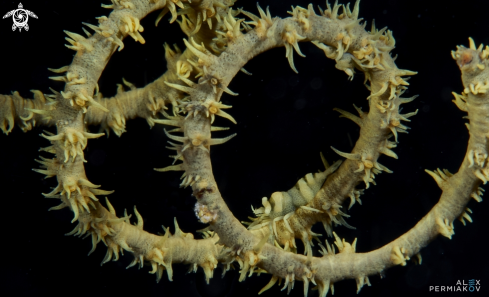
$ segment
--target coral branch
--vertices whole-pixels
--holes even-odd
[[[280,3],[241,3],[238,9],[232,0],[110,0],[101,6],[102,17],[91,1],[28,7],[40,17],[21,35],[7,26],[4,58],[16,62],[0,86],[0,102],[0,127],[5,135],[0,135],[0,168],[7,222],[4,234],[16,251],[3,262],[9,271],[5,289],[13,294],[42,295],[44,291],[73,291],[73,279],[85,281],[76,288],[106,295],[127,295],[127,283],[137,284],[139,295],[155,294],[191,296],[268,294],[317,295],[338,294],[409,295],[435,291],[437,286],[454,286],[450,279],[483,278],[487,257],[473,251],[473,240],[484,233],[484,185],[489,180],[487,104],[489,48],[477,44],[487,33],[461,27],[471,22],[447,22],[438,15],[459,15],[458,6],[447,1],[444,13],[431,13],[431,3],[422,3],[427,12],[411,1],[346,3],[306,3],[300,0],[289,8]],[[484,19],[484,3],[470,13],[471,20]],[[58,237],[62,234],[91,237],[88,243]],[[466,39],[466,30],[475,35],[449,54],[441,54]],[[155,274],[161,285],[149,286],[146,271]],[[390,28],[379,28],[366,21],[374,18]],[[38,90],[30,100],[27,86]],[[457,80],[457,66],[462,73],[462,87]],[[442,38],[444,30],[452,32],[451,39]],[[121,138],[106,139],[111,130]],[[143,273],[118,266],[143,268]],[[14,287],[20,278],[26,286]],[[102,241],[107,248],[95,248]],[[30,277],[44,281],[30,283]],[[386,270],[397,265],[407,268]]]

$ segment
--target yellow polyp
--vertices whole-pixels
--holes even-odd
[[[476,46],[474,41],[470,36],[469,38],[469,45],[470,49],[475,50],[476,50]]]
[[[406,260],[408,260],[409,259],[399,247],[400,246],[394,246],[391,252],[391,257],[390,259],[393,264],[396,265],[406,266]]]
[[[264,292],[271,288],[277,281],[278,280],[278,276],[273,275],[271,279],[267,285],[259,291],[258,295],[260,295]]]
[[[192,145],[197,146],[201,145],[203,141],[204,140],[196,138],[191,141],[192,143]]]
[[[362,161],[364,166],[368,169],[373,167],[373,165],[372,161],[368,160],[363,160],[365,161]]]
[[[454,233],[454,229],[453,222],[449,222],[448,219],[444,219],[443,221],[440,217],[437,217],[436,220],[437,229],[439,233],[440,234],[450,239]]]

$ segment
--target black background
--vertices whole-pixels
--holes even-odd
[[[405,96],[420,95],[414,102],[404,106],[405,112],[420,111],[412,120],[410,134],[400,134],[397,160],[383,156],[379,161],[395,172],[377,176],[377,186],[373,186],[362,196],[363,206],[355,205],[349,212],[348,222],[358,229],[336,228],[336,232],[350,242],[357,236],[357,251],[366,252],[382,246],[409,230],[437,201],[441,191],[424,169],[446,168],[455,173],[464,157],[468,135],[461,112],[452,102],[452,91],[461,92],[460,72],[449,54],[459,43],[468,46],[468,37],[472,36],[478,43],[489,43],[489,37],[486,32],[489,1],[372,1],[363,0],[360,7],[360,16],[368,21],[367,30],[374,18],[378,27],[388,26],[394,33],[398,67],[420,72],[410,80],[411,86]],[[294,55],[298,76],[289,68],[284,48],[274,49],[253,59],[245,68],[254,75],[238,74],[229,86],[239,97],[223,96],[223,102],[234,106],[230,111],[237,121],[237,125],[218,118],[215,124],[230,126],[232,131],[215,133],[218,138],[237,132],[238,136],[224,145],[213,147],[211,154],[215,176],[224,198],[240,221],[252,215],[250,205],[259,206],[262,198],[276,191],[289,189],[300,177],[323,168],[318,153],[323,152],[330,162],[340,158],[329,147],[349,152],[358,136],[358,126],[331,110],[337,107],[354,113],[353,104],[368,109],[362,73],[358,73],[351,83],[316,46],[309,43],[299,45],[306,58]],[[91,256],[86,256],[91,247],[91,240],[65,236],[76,224],[70,224],[73,215],[67,210],[47,212],[57,201],[44,199],[41,193],[56,185],[56,179],[44,180],[42,175],[31,171],[37,164],[38,149],[49,145],[48,141],[38,136],[44,128],[36,128],[25,134],[17,126],[10,135],[0,134],[0,220],[1,226],[0,295],[5,296],[131,296],[254,296],[269,280],[270,276],[253,277],[239,284],[237,271],[231,271],[221,280],[219,267],[209,285],[205,284],[203,273],[186,274],[187,266],[174,264],[174,282],[169,282],[166,277],[157,285],[149,267],[124,269],[133,258],[129,255],[99,267],[107,249],[101,243]],[[180,172],[160,173],[153,170],[171,164],[162,125],[150,129],[143,118],[127,122],[127,132],[119,138],[114,135],[90,141],[85,153],[87,177],[104,190],[116,190],[109,198],[119,215],[136,204],[145,221],[145,230],[153,233],[162,232],[161,225],[170,226],[175,216],[184,232],[191,232],[203,228],[193,214],[194,199],[188,190],[178,189]],[[11,18],[0,20],[1,81],[0,94],[7,94],[17,89],[22,96],[31,98],[30,88],[49,93],[49,87],[62,91],[63,84],[48,80],[47,67],[57,68],[70,64],[74,52],[64,47],[64,29],[82,34],[81,22],[97,23],[94,18],[111,12],[100,7],[99,1],[32,1],[22,1],[24,8],[33,11],[39,18],[29,18],[29,32],[11,32]],[[489,276],[487,248],[488,202],[477,203],[472,200],[468,205],[473,211],[474,223],[464,227],[457,220],[452,241],[441,236],[421,251],[424,264],[390,268],[383,277],[370,276],[372,287],[364,287],[359,296],[463,295],[429,292],[429,286],[452,286],[459,280],[481,279],[481,293],[487,290]],[[113,96],[123,77],[140,88],[166,71],[163,42],[176,43],[183,49],[183,34],[176,23],[168,24],[169,15],[155,28],[156,12],[143,19],[145,45],[137,44],[130,38],[125,39],[125,48],[113,56],[99,82],[102,94]],[[262,7],[269,5],[273,16],[286,17],[291,5],[307,6],[308,1],[261,1]],[[335,296],[356,295],[355,280],[346,280],[335,284]],[[0,1],[0,15],[17,8],[18,1]],[[257,13],[254,1],[238,1],[235,6]],[[276,285],[263,296],[286,296]],[[291,295],[302,296],[302,284],[298,281]],[[308,296],[317,296],[317,291],[310,291]],[[316,226],[315,232],[323,232],[322,227]]]

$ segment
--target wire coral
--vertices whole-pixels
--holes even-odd
[[[87,77],[86,82],[80,74],[77,76],[70,72],[57,74],[62,82],[52,83],[57,100],[66,100],[67,106],[77,107],[81,115],[86,109],[88,125],[102,123],[100,133],[111,133],[122,137],[90,140],[85,150],[85,138],[100,136],[95,126],[88,131],[70,131],[73,129],[68,122],[59,124],[58,129],[64,129],[64,134],[57,133],[51,128],[48,132],[43,132],[45,128],[34,128],[48,140],[14,131],[12,135],[1,137],[6,158],[2,161],[2,168],[13,173],[6,172],[4,189],[16,189],[19,193],[34,188],[34,193],[15,200],[30,201],[21,209],[34,208],[36,213],[43,212],[43,220],[49,220],[45,226],[49,231],[33,229],[46,236],[52,236],[55,224],[63,226],[57,235],[69,232],[61,222],[78,221],[73,224],[80,224],[72,231],[76,234],[91,232],[92,242],[102,241],[108,246],[108,252],[100,248],[91,251],[91,243],[81,243],[79,240],[65,238],[58,244],[57,239],[43,240],[45,246],[69,246],[53,254],[51,262],[63,262],[61,259],[84,263],[85,259],[76,250],[82,244],[85,251],[94,253],[87,259],[108,262],[111,259],[117,259],[119,252],[126,251],[136,256],[125,256],[113,264],[106,263],[102,268],[81,269],[82,274],[104,274],[106,266],[143,266],[143,260],[158,278],[172,278],[174,283],[165,282],[158,290],[175,287],[175,291],[184,290],[184,281],[179,279],[187,268],[169,265],[168,256],[174,248],[163,246],[166,238],[175,238],[190,245],[199,233],[183,233],[206,227],[201,224],[196,226],[195,211],[202,222],[209,223],[227,219],[227,213],[206,202],[207,195],[215,193],[210,177],[195,171],[189,161],[188,153],[208,154],[209,145],[221,143],[235,132],[239,135],[222,146],[213,146],[210,151],[216,183],[231,209],[239,220],[248,221],[245,217],[253,215],[250,204],[254,206],[256,212],[262,207],[266,211],[266,204],[261,197],[270,197],[274,192],[287,191],[302,177],[308,182],[307,174],[324,168],[318,154],[323,151],[326,161],[347,159],[359,183],[353,192],[343,193],[344,203],[322,203],[321,208],[313,208],[324,211],[326,225],[347,241],[335,238],[341,256],[375,250],[410,229],[437,201],[439,191],[435,185],[438,183],[443,187],[450,174],[444,171],[434,171],[433,169],[442,166],[456,173],[458,164],[462,163],[463,148],[443,148],[443,153],[436,151],[429,154],[433,140],[429,139],[422,146],[416,132],[421,133],[423,125],[432,127],[451,127],[450,134],[454,142],[466,143],[466,140],[459,140],[468,134],[462,121],[434,117],[429,108],[441,113],[438,109],[446,110],[442,103],[453,109],[456,107],[443,97],[436,104],[422,98],[435,95],[427,95],[413,86],[425,83],[425,79],[419,79],[422,71],[410,61],[424,60],[428,49],[423,49],[423,54],[415,54],[407,37],[398,38],[395,24],[384,23],[393,30],[399,46],[392,52],[400,54],[396,61],[403,69],[419,70],[420,74],[408,82],[413,84],[404,97],[410,97],[418,93],[422,96],[413,103],[407,104],[401,114],[409,114],[419,108],[421,113],[412,119],[410,135],[400,134],[405,129],[396,121],[401,118],[395,112],[391,114],[392,105],[388,105],[406,83],[402,75],[378,85],[371,85],[375,92],[370,93],[361,86],[363,78],[358,69],[350,67],[354,63],[360,63],[366,69],[386,67],[376,59],[380,56],[369,42],[352,52],[354,37],[348,32],[335,34],[335,40],[327,47],[323,41],[308,46],[303,41],[315,29],[307,3],[292,3],[305,8],[270,7],[270,15],[262,3],[263,13],[252,6],[242,9],[247,12],[235,16],[234,13],[220,14],[207,5],[199,13],[194,13],[181,2],[168,1],[168,14],[160,22],[157,29],[150,29],[159,12],[139,23],[131,17],[121,17],[123,24],[116,29],[132,38],[123,40],[110,27],[95,30],[92,36],[111,38],[115,52],[107,65],[107,72],[113,65],[125,65],[111,73],[104,73],[98,81]],[[236,268],[242,268],[228,273],[238,280],[258,283],[248,286],[258,292],[269,280],[254,281],[255,277],[249,278],[247,274],[254,270],[257,273],[264,269],[283,278],[280,288],[291,289],[295,280],[302,280],[304,283],[318,283],[321,293],[325,292],[328,283],[315,278],[319,272],[309,268],[311,273],[289,265],[280,270],[280,261],[275,261],[276,267],[266,267],[256,263],[267,261],[262,256],[268,253],[271,245],[263,246],[259,239],[250,246],[249,238],[238,234],[245,234],[240,224],[232,227],[231,234],[237,234],[233,241],[223,238],[223,258],[219,258],[225,264],[218,267],[220,273],[232,259]],[[283,43],[286,49],[280,48],[258,56],[245,66],[244,74],[238,74],[231,83],[218,76],[238,64],[228,64],[226,70],[215,71],[215,55],[226,48],[222,46],[225,38],[229,42],[238,41],[246,34],[246,26],[256,27],[257,38],[274,38]],[[382,146],[376,148],[387,156],[399,156],[399,160],[382,157],[378,162],[362,152],[351,152],[360,125],[367,115],[355,117],[352,103],[368,113],[368,102],[385,93],[389,97],[374,107],[382,114],[390,114],[390,119],[380,122],[379,128],[395,135],[382,141]],[[156,88],[139,94],[148,100],[134,108],[136,111],[124,110],[124,106],[105,104],[96,97],[77,88],[84,84],[92,84],[95,91],[98,87],[101,94],[110,94],[110,89],[119,83],[118,92],[123,100],[129,100],[131,92],[137,93],[139,89],[155,80],[164,71],[164,61],[160,58],[166,53],[168,68],[176,69],[176,75],[166,78],[167,94],[173,94],[181,100],[162,99]],[[265,224],[261,235],[277,232],[275,236],[277,244],[285,248],[287,242],[290,249],[296,241],[299,253],[321,257],[319,251],[330,253],[327,247],[323,250],[312,240],[318,233],[326,233],[320,228],[314,230],[294,228],[294,221],[288,221],[289,227],[283,219],[289,212],[274,223],[279,225]],[[217,19],[216,15],[225,20],[222,32],[216,36],[213,45],[202,47],[200,40],[189,38],[185,43],[181,41],[182,37],[163,36],[157,41],[159,53],[141,53],[141,49],[151,45],[151,36],[158,35],[158,30],[176,31],[177,21],[186,34],[210,29],[208,17]],[[39,180],[38,173],[21,178],[16,175],[17,169],[25,171],[25,165],[28,162],[27,168],[36,167],[29,161],[35,158],[19,156],[20,152],[16,152],[17,158],[8,160],[10,149],[31,150],[30,154],[36,154],[37,143],[44,143],[45,152],[54,151],[63,157],[51,162],[49,159],[39,160],[43,167],[40,171],[48,175],[57,175],[58,182]],[[478,230],[477,213],[484,203],[470,206],[476,222],[468,228],[461,228],[455,222],[455,230],[462,230],[454,236],[451,243],[444,239],[435,239],[434,248],[428,251],[428,258],[456,243],[457,237]],[[44,215],[46,202],[41,200],[36,208],[30,205],[34,198],[39,196],[39,189],[45,189],[46,197],[60,198],[58,195],[66,196],[69,205],[64,200],[60,207],[71,208],[76,216],[70,215],[69,212],[50,212],[51,219]],[[207,117],[211,121],[212,115],[217,115],[214,125],[224,127],[234,120],[238,125],[232,125],[229,132],[215,127],[210,140],[208,135],[186,125],[185,122]],[[216,263],[210,254],[196,255],[200,262],[191,262],[190,270],[193,271],[199,266],[202,282],[211,276]],[[74,161],[81,157],[88,161],[85,165],[86,176],[58,175],[62,164],[79,164]],[[91,52],[99,50],[92,44],[71,33],[68,46],[74,46],[81,58],[94,47]],[[152,249],[137,249],[132,246],[139,244],[131,239],[143,229],[157,235],[147,242]],[[392,246],[390,258],[393,264],[404,264],[411,252],[403,246]],[[369,281],[374,285],[366,290],[378,290],[389,279],[380,281],[378,277],[355,276],[358,288]],[[277,13],[283,18],[287,9],[303,32],[292,26],[279,26],[273,19]],[[189,60],[174,60],[180,54],[175,47],[160,47],[163,42],[177,42],[181,49],[191,48]],[[444,217],[435,220],[437,232],[449,238],[452,232],[450,219],[447,224]],[[379,51],[391,51],[393,40],[385,30],[371,35],[383,41],[385,47]],[[186,96],[199,98],[203,94],[225,94],[220,102],[206,98],[198,104],[187,101]],[[474,160],[471,168],[485,165],[479,161],[484,157],[484,151],[473,150],[468,160]],[[179,175],[172,172],[154,173],[153,168],[182,169],[188,173],[181,181]],[[336,282],[335,292],[358,291],[351,290],[352,281]],[[446,49],[447,62],[450,60],[449,51],[455,44],[467,44],[466,33],[463,39],[451,40]],[[175,153],[175,164],[166,159],[167,151],[164,148],[168,139]],[[343,8],[336,8],[331,4],[331,11],[325,11],[326,19],[340,16]],[[133,9],[129,1],[115,1],[110,8]],[[368,9],[364,15],[363,6],[368,6],[367,0],[360,5],[360,16],[370,21],[373,17]],[[417,270],[429,274],[421,268],[413,268],[409,263],[407,279],[413,282],[416,278],[412,276]],[[138,272],[113,270],[117,277],[133,277]],[[21,89],[21,96],[28,97],[26,90],[13,83],[6,86],[15,86],[1,93],[8,94],[9,91]],[[412,158],[421,163],[410,175],[402,171],[411,166]],[[211,279],[209,287],[194,285],[200,295],[210,294],[205,292],[218,278]],[[479,93],[484,83],[474,83],[473,91],[468,83],[469,91],[464,94]],[[67,54],[65,63],[57,60],[50,68],[58,68],[71,62],[71,55]],[[160,63],[158,75],[141,69]],[[400,182],[417,189],[413,193],[398,189]],[[297,241],[278,234],[280,229],[284,234],[292,229]],[[462,107],[468,99],[457,94],[457,105]],[[268,36],[268,30],[283,29],[284,34]],[[192,198],[188,190],[178,190],[178,185],[194,187]],[[336,107],[343,111],[339,114],[354,121],[350,124],[346,119],[337,119]],[[448,165],[447,158],[432,157],[442,154],[458,160]],[[395,173],[390,177],[385,173],[377,176],[377,170],[388,171],[387,167]],[[21,115],[32,123],[38,113]],[[314,218],[316,211],[295,206]],[[437,183],[434,183],[428,175],[422,172],[426,168],[433,170],[431,174]],[[179,9],[188,12],[187,16],[174,17]],[[290,261],[309,261],[310,258],[297,256]],[[156,229],[161,224],[172,225],[170,230]],[[141,117],[145,119],[126,122],[125,117]],[[401,223],[402,213],[415,213]],[[123,209],[137,204],[137,208],[126,214]],[[30,142],[36,142],[34,151],[33,145],[20,145],[30,143],[21,138],[30,137]],[[471,60],[462,52],[459,53],[464,63]],[[391,270],[377,272],[382,276],[390,276]],[[430,284],[436,284],[436,278],[422,287],[425,291]],[[104,201],[110,190],[116,191],[108,197],[111,203]],[[174,25],[166,25],[163,21],[174,19]],[[22,179],[22,186],[15,186],[14,180]],[[91,222],[87,215],[96,215],[98,219]],[[56,38],[49,43],[54,53]],[[298,287],[291,294],[304,294]],[[61,28],[83,34],[76,28]],[[448,89],[460,93],[464,87]],[[357,229],[353,230],[336,225],[348,225]],[[345,93],[350,89],[361,89],[355,93]],[[39,88],[46,94],[49,92],[44,85]],[[474,198],[479,201],[479,191],[476,189]],[[98,200],[108,209],[98,208]],[[177,217],[179,227],[174,227],[174,217]],[[214,229],[219,235],[222,231],[218,225]],[[159,56],[159,61],[151,60],[150,56]],[[134,69],[126,70],[125,67],[136,64]],[[382,16],[374,16],[383,25]],[[440,87],[446,93],[446,81]],[[387,233],[380,239],[375,233]],[[288,91],[295,95],[286,100]],[[315,13],[319,16],[322,13],[314,6]],[[144,47],[132,41],[145,42]],[[150,131],[146,125],[157,125]],[[26,226],[37,225],[37,219]],[[124,232],[117,225],[127,226]],[[42,20],[42,14],[32,7]],[[146,56],[151,62],[141,62]],[[41,114],[37,124],[46,116]],[[88,22],[87,19],[77,20],[77,27],[80,21]],[[196,20],[198,25],[193,27],[192,20]],[[474,36],[475,40],[482,40],[483,37]],[[397,225],[394,232],[389,225]],[[436,130],[440,136],[444,129]],[[53,148],[49,147],[49,140],[53,142]],[[325,234],[320,238],[324,245]],[[353,16],[343,16],[340,21]],[[298,150],[307,145],[308,150]],[[427,266],[423,249],[421,253]],[[175,257],[170,262],[180,262]],[[180,118],[173,112],[180,111]],[[289,116],[298,120],[288,121]],[[159,124],[166,124],[165,131]],[[328,147],[334,147],[339,155]],[[18,248],[22,251],[30,245]],[[216,11],[223,7],[213,6]],[[272,79],[267,71],[274,73]],[[169,108],[162,111],[163,104]],[[460,119],[459,111],[454,117]],[[56,142],[63,148],[60,152]],[[355,14],[353,3],[350,9]],[[135,133],[137,138],[128,138]],[[360,190],[369,187],[363,194]],[[195,198],[200,203],[195,207]],[[137,225],[128,225],[129,220]],[[454,70],[457,65],[451,61]],[[60,117],[53,112],[53,118]],[[26,184],[36,182],[27,188]],[[300,58],[300,53],[308,58]],[[199,88],[207,88],[204,93]],[[392,274],[399,273],[395,268]],[[70,87],[63,89],[65,83]],[[412,147],[417,153],[411,153]],[[147,77],[140,77],[143,72]],[[98,20],[103,24],[104,18]],[[235,98],[231,95],[240,94]]]

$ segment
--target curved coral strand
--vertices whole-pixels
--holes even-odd
[[[451,178],[449,184],[443,188],[444,192],[439,202],[412,230],[386,246],[370,253],[346,256],[347,253],[354,253],[354,248],[342,248],[342,254],[321,260],[298,255],[291,255],[267,244],[263,245],[236,220],[222,199],[212,174],[207,144],[207,151],[192,147],[183,153],[187,168],[187,174],[201,177],[199,182],[194,183],[193,189],[199,205],[205,205],[215,218],[210,225],[220,236],[220,242],[236,250],[244,252],[244,262],[249,261],[248,265],[258,265],[274,275],[289,281],[311,279],[321,283],[320,288],[329,286],[330,281],[351,277],[362,279],[362,285],[365,276],[381,271],[387,267],[403,263],[437,234],[450,235],[453,219],[461,214],[470,194],[479,182],[471,175],[466,173],[467,162],[463,163],[461,171]],[[246,56],[236,54],[239,47],[250,50],[249,58],[259,52],[280,44],[280,40],[270,40],[281,34],[273,34],[263,41],[264,46],[256,44],[260,39],[254,30],[240,39],[236,39],[236,44],[230,44],[229,49],[218,58],[215,64],[212,58],[208,61],[211,65],[208,70],[215,66],[214,72],[208,71],[209,76],[221,74],[219,88],[224,90],[227,84],[237,71],[246,61]],[[185,138],[190,140],[197,139],[205,139],[210,143],[210,124],[208,118],[200,115],[185,120],[184,125]],[[371,99],[379,98],[386,99],[392,97],[392,93],[385,93],[390,76],[397,71],[394,64],[387,60],[388,69],[386,73],[379,71],[372,74],[372,92]],[[223,93],[214,91],[207,85],[203,84],[196,87],[193,91],[189,91],[194,102],[215,96],[219,97]],[[276,20],[273,28],[279,29],[284,27],[280,20]],[[368,115],[380,121],[380,114]],[[259,254],[252,258],[248,252]],[[372,123],[373,131],[378,129]],[[367,261],[370,265],[361,265]],[[260,260],[253,262],[251,258]]]
[[[101,131],[105,130],[108,134],[110,127],[119,137],[125,130],[125,121],[137,117],[145,118],[151,128],[155,123],[155,114],[165,109],[167,105],[171,104],[173,108],[173,113],[177,113],[179,109],[177,101],[183,98],[183,92],[171,87],[167,83],[186,86],[197,79],[202,70],[198,65],[198,58],[187,48],[182,54],[177,46],[175,51],[165,44],[165,58],[167,62],[167,71],[158,79],[142,88],[137,88],[129,84],[131,90],[124,92],[118,91],[118,94],[110,98],[94,98],[97,103],[106,108],[109,112],[96,108],[89,108],[85,119],[89,125],[101,125]],[[211,2],[197,2],[193,3],[183,3],[186,7],[178,13],[182,16],[182,21],[179,21],[180,27],[194,44],[203,44],[205,48],[211,49],[213,53],[218,55],[224,50],[228,40],[215,32],[222,29],[223,23],[218,21],[215,17],[226,17],[229,12],[229,3]],[[204,14],[209,16],[204,26],[202,24]],[[234,10],[233,14],[238,13]]]
[[[174,111],[178,110],[176,101],[181,98],[182,93],[166,86],[164,82],[176,83],[181,84],[179,80],[181,75],[188,79],[191,74],[191,79],[202,71],[191,66],[187,60],[193,60],[196,65],[197,60],[188,49],[181,56],[177,47],[177,54],[165,44],[165,54],[168,66],[172,71],[166,73],[154,82],[140,89],[136,89],[131,85],[131,91],[119,93],[111,98],[102,98],[100,93],[95,94],[92,102],[91,85],[97,80],[102,68],[94,67],[88,67],[88,73],[81,69],[77,69],[77,65],[84,65],[103,60],[108,61],[100,51],[100,45],[91,33],[87,33],[88,39],[78,34],[66,31],[69,41],[72,45],[68,47],[77,51],[74,64],[50,71],[57,73],[67,73],[62,76],[49,77],[54,80],[68,82],[68,87],[60,97],[58,92],[53,97],[69,99],[61,103],[68,102],[77,108],[81,107],[86,114],[86,122],[91,125],[97,125],[102,124],[101,131],[109,132],[109,126],[119,137],[125,130],[125,121],[137,117],[142,117],[146,119],[151,127],[155,124],[153,116],[164,108],[165,104],[172,103]],[[221,18],[225,18],[229,13],[229,7],[234,3],[225,1],[203,2],[194,1],[194,3],[179,2],[186,7],[178,13],[183,16],[180,25],[183,31],[198,44],[202,43],[216,54],[220,54],[226,45],[227,39],[219,35],[216,31],[225,28]],[[126,1],[102,6],[114,9],[115,13],[110,17],[98,17],[100,26],[84,24],[106,39],[106,43],[120,51],[124,46],[123,40],[125,36],[130,35],[138,41],[145,42],[136,27],[141,27],[136,19],[140,13],[138,8],[142,3]],[[8,133],[13,127],[13,121],[23,121],[18,118],[18,114],[26,114],[32,124],[25,122],[22,128],[27,131],[37,122],[44,121],[48,122],[54,117],[66,117],[55,112],[45,112],[54,109],[40,104],[35,99],[33,107],[29,100],[19,100],[20,96],[15,92],[12,96],[2,96],[1,98],[5,103],[2,109],[0,121],[3,125],[4,132]],[[148,1],[159,5],[150,9],[158,9],[168,4],[162,12],[163,16],[168,5],[173,7],[172,13],[176,19],[175,3],[163,1]],[[35,108],[37,113],[22,109],[24,107]],[[18,111],[14,112],[13,106],[9,103],[12,98]],[[202,26],[202,20],[206,21],[206,25]],[[233,16],[239,11],[232,11]],[[199,19],[201,23],[196,28]],[[56,101],[52,105],[59,105]],[[117,23],[121,24],[117,29]],[[100,58],[96,57],[101,54]]]
[[[394,253],[396,255],[399,257],[399,253],[404,253],[400,248],[398,253],[397,249]],[[468,155],[466,159],[468,159],[470,163],[470,160],[474,159],[473,157],[475,156]],[[467,87],[470,88],[470,85]],[[404,255],[401,256],[404,257]],[[379,87],[382,88],[384,87]],[[473,164],[469,165],[470,166]],[[301,259],[303,259],[302,257]]]
[[[278,18],[260,22],[254,30],[244,35],[239,35],[230,41],[228,48],[218,59],[205,54],[200,58],[208,63],[202,82],[194,91],[189,92],[194,102],[210,100],[219,101],[222,92],[229,92],[227,85],[237,72],[248,60],[262,52],[274,47],[282,46],[288,43],[312,39],[330,57],[340,61],[344,58],[354,59],[371,83],[371,94],[369,98],[370,111],[368,115],[364,114],[356,121],[361,123],[360,137],[353,151],[337,172],[330,177],[309,206],[324,212],[320,215],[300,209],[290,218],[291,226],[297,226],[295,234],[291,234],[285,227],[280,227],[284,236],[278,238],[282,245],[296,235],[306,241],[311,241],[310,227],[319,220],[331,225],[331,217],[338,216],[338,209],[345,198],[355,191],[355,186],[363,180],[368,187],[374,173],[390,170],[377,163],[377,159],[381,152],[392,155],[386,146],[386,141],[391,132],[395,133],[403,127],[400,123],[399,105],[407,101],[399,97],[405,87],[405,81],[400,77],[416,73],[398,69],[389,54],[393,46],[393,39],[390,33],[383,35],[381,31],[366,32],[358,22],[357,15],[332,19],[332,11],[328,10],[321,16],[316,15],[310,6],[306,14],[295,13],[299,8],[294,9],[294,17],[282,20]],[[364,55],[363,51],[366,47],[378,54],[372,65],[366,64],[360,60]],[[353,54],[352,56],[344,51],[335,53],[331,48],[321,43],[321,41],[331,46],[338,46],[338,39],[349,46],[347,50]],[[213,88],[216,97],[208,90],[209,86]],[[295,39],[291,37],[297,35],[302,37]],[[215,80],[214,86],[208,82]],[[286,35],[293,31],[295,35]],[[308,232],[305,238],[303,232]],[[345,69],[343,64],[340,68]],[[297,218],[298,213],[301,217]]]
[[[89,211],[86,197],[94,198],[86,192],[87,188],[95,188],[99,187],[89,182],[86,176],[83,164],[85,160],[83,151],[87,144],[87,139],[101,137],[104,134],[94,134],[86,132],[85,115],[88,106],[104,109],[93,100],[92,96],[97,81],[109,57],[115,48],[112,41],[119,33],[119,24],[130,21],[135,24],[139,22],[136,18],[141,18],[153,10],[161,7],[165,3],[161,2],[154,4],[150,1],[143,5],[139,2],[137,7],[117,9],[113,11],[109,17],[99,17],[100,27],[91,26],[97,33],[86,39],[74,33],[67,33],[79,43],[73,43],[77,52],[71,65],[61,70],[67,72],[63,79],[66,83],[65,90],[56,95],[57,100],[53,102],[54,107],[48,115],[57,123],[57,135],[41,135],[51,141],[52,145],[44,150],[56,154],[56,159],[46,165],[47,171],[37,171],[50,176],[57,175],[58,185],[49,195],[60,195],[66,198],[74,213],[74,221],[78,219],[79,209],[83,214],[83,210]]]
[[[57,123],[58,135],[42,135],[52,142],[53,146],[45,150],[55,153],[57,158],[51,160],[45,159],[39,161],[45,169],[36,171],[51,176],[57,176],[58,185],[52,192],[44,195],[50,198],[61,198],[62,204],[51,209],[60,209],[68,206],[74,213],[73,222],[78,220],[79,224],[71,234],[81,235],[90,230],[94,246],[102,239],[108,246],[108,251],[103,263],[118,257],[118,252],[124,250],[135,253],[135,263],[149,260],[153,268],[152,273],[157,273],[159,281],[164,266],[171,280],[171,263],[187,263],[201,266],[209,280],[218,261],[230,263],[232,259],[226,254],[220,253],[222,246],[214,244],[218,237],[196,241],[191,234],[185,234],[177,228],[175,236],[156,236],[142,230],[143,224],[139,214],[135,210],[139,223],[135,226],[123,222],[129,218],[118,219],[109,203],[110,212],[100,205],[95,195],[106,195],[112,192],[99,190],[97,185],[90,183],[86,177],[83,165],[83,152],[88,138],[100,137],[102,134],[93,134],[86,132],[86,121],[100,123],[103,117],[92,109],[97,108],[106,113],[111,104],[100,100],[96,101],[91,97],[100,74],[113,51],[122,41],[115,42],[113,38],[121,38],[126,35],[130,35],[141,42],[145,41],[137,31],[139,20],[152,10],[158,9],[165,5],[166,1],[135,1],[116,7],[109,17],[100,17],[101,27],[89,26],[98,33],[87,40],[73,33],[67,34],[79,43],[74,44],[74,48],[77,52],[72,64],[64,69],[67,73],[63,80],[67,82],[65,90],[57,95],[56,109],[52,114]],[[175,81],[175,70],[171,69],[163,79]],[[154,91],[156,96],[169,88],[165,86]],[[128,112],[137,112],[129,106],[124,106]],[[123,104],[121,100],[111,100],[117,104]],[[137,97],[143,92],[135,90]],[[189,59],[189,53],[181,59]],[[153,85],[145,89],[149,93]],[[117,24],[126,24],[120,29]],[[148,106],[140,106],[146,111]],[[123,99],[130,99],[130,94]],[[97,67],[86,67],[88,64]],[[133,102],[137,107],[139,102]],[[177,92],[170,92],[170,96]],[[160,110],[155,107],[155,112]]]
[[[303,276],[313,279],[324,287],[330,283],[346,278],[359,278],[378,273],[391,266],[405,263],[407,259],[416,253],[438,234],[449,236],[451,231],[451,222],[463,212],[472,192],[480,183],[471,170],[468,170],[469,162],[467,156],[459,172],[450,178],[449,182],[442,187],[443,193],[438,204],[412,229],[394,241],[377,250],[367,253],[341,253],[337,255],[328,255],[322,259],[310,258],[300,255],[294,255],[265,244],[260,252],[264,258],[258,265],[274,275],[285,279],[290,275],[288,267],[292,267],[296,280],[302,280]],[[211,211],[215,211],[217,219],[211,223],[212,228],[221,236],[220,242],[244,251],[251,250],[258,245],[257,239],[247,231],[232,215],[222,199],[213,180],[208,177],[205,182],[195,184],[194,191],[199,203],[208,205]],[[211,175],[210,161],[204,157],[206,153],[199,150],[189,150],[185,159],[194,161],[189,164],[195,164],[193,170],[200,173]]]
[[[120,252],[128,251],[133,254],[134,260],[127,268],[136,265],[143,266],[143,261],[149,262],[153,269],[150,273],[157,273],[157,281],[161,279],[163,270],[167,270],[168,278],[172,281],[172,263],[181,263],[194,265],[202,267],[208,279],[212,277],[212,273],[218,262],[228,263],[234,261],[226,254],[221,252],[223,247],[214,243],[218,240],[217,236],[196,241],[191,233],[182,233],[175,220],[175,231],[173,235],[166,229],[164,235],[155,235],[143,230],[143,223],[141,215],[135,210],[137,221],[134,226],[129,223],[129,215],[118,219],[112,206],[107,200],[110,211],[97,202],[90,213],[86,212],[80,216],[78,225],[68,235],[87,236],[91,235],[93,247],[89,254],[93,252],[100,241],[104,242],[108,248],[107,253],[102,263],[103,264],[111,260],[117,260]],[[62,198],[63,203],[69,203],[66,199]]]

